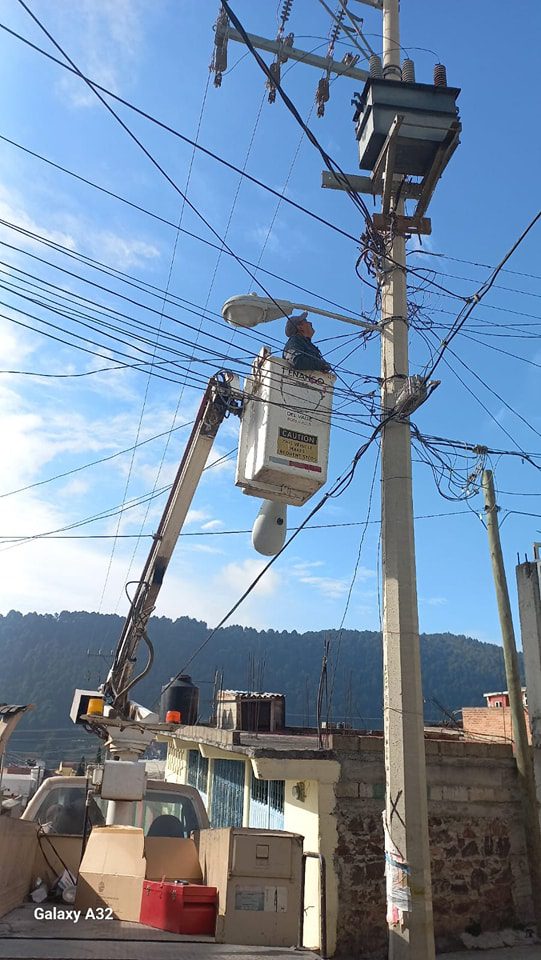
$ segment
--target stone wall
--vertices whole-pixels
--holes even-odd
[[[437,948],[450,949],[460,945],[460,934],[499,929],[528,922],[532,915],[524,836],[514,760],[509,745],[428,739],[426,745],[434,919]],[[333,737],[341,767],[341,777],[335,788],[338,841],[334,862],[338,880],[337,954],[385,958],[387,937],[384,871],[383,811],[385,782],[382,737]]]

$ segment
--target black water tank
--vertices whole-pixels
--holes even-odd
[[[173,710],[180,712],[182,724],[194,725],[197,721],[199,702],[199,689],[192,683],[191,676],[183,675],[162,687],[160,706],[160,720],[165,721],[166,712]]]

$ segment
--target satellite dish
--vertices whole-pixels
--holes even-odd
[[[273,556],[277,554],[284,544],[287,532],[287,504],[279,502],[264,500],[254,523],[252,531],[252,543],[255,550],[265,556]]]

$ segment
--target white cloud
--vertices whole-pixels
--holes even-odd
[[[349,588],[348,583],[344,580],[328,577],[306,576],[300,576],[300,582],[309,586],[316,588],[318,593],[325,597],[332,599],[337,599],[344,596],[347,592]]]
[[[145,241],[134,238],[125,237],[106,231],[98,231],[88,237],[89,245],[94,254],[99,254],[101,259],[119,269],[125,269],[136,266],[140,268],[146,261],[158,258],[160,254],[158,247]]]
[[[340,599],[348,593],[351,582],[349,578],[340,578],[317,575],[312,571],[325,567],[325,563],[322,559],[315,561],[298,561],[292,564],[290,568],[292,574],[297,578],[299,582],[309,587],[314,588],[323,596],[330,599]],[[356,582],[363,582],[375,577],[374,571],[360,566],[357,571]]]
[[[279,237],[277,228],[274,228],[269,232],[268,226],[257,226],[248,231],[248,236],[251,241],[266,252],[270,253],[277,254],[283,251],[282,242]]]
[[[439,607],[443,606],[447,604],[447,598],[439,596],[435,596],[433,597],[423,598],[422,596],[420,599],[420,603],[433,607]]]
[[[214,519],[203,523],[201,529],[205,531],[213,531],[223,529],[225,525],[224,521],[218,519]]]
[[[238,560],[225,564],[219,561],[216,567],[211,567],[211,555],[205,550],[200,562],[207,567],[199,570],[195,565],[197,552],[185,550],[185,543],[181,543],[179,549],[172,561],[160,597],[160,613],[165,616],[188,616],[204,620],[211,628],[218,623],[265,566],[265,562],[254,558]],[[282,616],[289,607],[283,596],[284,584],[280,573],[271,568],[228,621],[229,624],[238,624],[263,629],[276,626],[277,598],[282,598],[281,610]],[[299,621],[302,612],[299,608]]]
[[[0,183],[0,217],[4,220],[15,224],[22,229],[41,236],[56,243],[60,244],[71,250],[76,249],[76,241],[70,233],[62,229],[50,229],[35,219],[27,212],[26,205],[17,191],[5,184]],[[39,241],[35,241],[7,227],[0,226],[0,237],[6,241],[27,248],[40,247]],[[47,220],[51,221],[53,217],[49,216]]]
[[[190,543],[189,548],[192,552],[209,554],[210,555],[223,555],[224,551],[220,549],[206,544],[196,543]],[[186,549],[186,544],[183,548]]]
[[[306,575],[311,570],[324,566],[324,560],[315,560],[309,561],[299,560],[291,564],[291,567],[294,573],[298,575]]]
[[[91,485],[88,480],[82,479],[76,476],[67,483],[63,485],[60,492],[60,496],[74,498],[83,496],[88,493]]]
[[[210,515],[207,509],[195,509],[191,508],[188,512],[185,522],[185,525],[188,525],[196,523],[200,523],[209,519]]]
[[[232,596],[241,595],[251,583],[262,571],[266,565],[267,561],[252,558],[248,558],[242,561],[233,562],[226,565],[221,572],[220,576],[225,586],[233,591]],[[271,567],[265,574],[254,589],[258,596],[273,596],[280,586],[281,575]]]
[[[28,335],[9,321],[0,318],[0,351],[1,363],[0,365],[2,369],[16,368],[20,367],[35,350],[35,341],[32,341]],[[8,380],[4,378],[0,384],[0,391],[3,389]]]
[[[82,73],[115,93],[132,83],[144,36],[141,21],[143,9],[146,5],[143,0],[82,0],[75,5],[69,0],[57,1],[53,8],[65,49]],[[97,97],[84,81],[66,72],[59,81],[58,88],[74,108],[86,108],[100,105]]]
[[[55,209],[55,197],[49,197],[50,207],[46,215],[31,214],[28,210],[28,204],[14,187],[0,182],[0,218],[30,233],[49,240],[68,249],[96,257],[119,270],[142,266],[160,257],[160,249],[154,244],[143,239],[96,228],[85,218]],[[10,227],[0,226],[0,239],[28,250],[38,249],[43,252],[42,243]],[[9,251],[11,257],[17,257],[17,252]],[[60,284],[66,286],[66,281],[61,279]],[[45,221],[54,227],[46,226]]]

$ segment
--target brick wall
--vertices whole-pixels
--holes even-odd
[[[493,738],[498,740],[509,741],[513,739],[512,719],[509,706],[499,707],[463,708],[462,712],[464,733],[473,738]],[[525,716],[528,740],[531,744],[531,734],[528,713],[525,709]]]
[[[515,769],[510,746],[497,744],[427,740],[426,747],[435,934],[439,950],[458,946],[460,933],[499,929],[531,920],[531,905],[525,847]],[[344,737],[341,744],[334,738],[342,774],[335,788],[338,841],[334,863],[339,885],[339,900],[337,953],[384,959],[387,941],[382,814],[384,806],[384,783],[383,740],[376,737]]]

